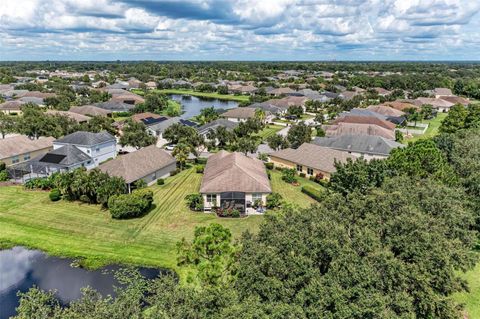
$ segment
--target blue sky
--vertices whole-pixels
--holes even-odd
[[[1,0],[0,13],[0,60],[229,60],[478,60],[480,49],[480,1],[476,0],[245,0],[228,1],[213,0]]]

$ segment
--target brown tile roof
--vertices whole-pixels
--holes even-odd
[[[238,108],[233,108],[220,115],[223,117],[226,118],[254,118],[255,114],[255,108],[245,107],[236,107]]]
[[[131,116],[132,120],[136,122],[143,122],[141,121],[147,118],[152,118],[157,119],[163,116],[150,112],[145,112],[143,113],[138,113]]]
[[[453,95],[452,91],[448,88],[435,88],[433,91],[435,95],[446,96],[451,96]]]
[[[49,93],[37,91],[29,91],[19,95],[19,97],[31,97],[40,98],[44,99],[50,97],[54,97],[57,95],[54,93]]]
[[[290,106],[303,106],[308,99],[307,97],[303,96],[289,96],[279,99],[271,99],[262,103],[272,105],[283,108],[287,108]]]
[[[267,175],[265,166],[262,161],[254,158],[250,158],[240,153],[236,152],[230,153],[223,150],[209,157],[205,169],[200,189],[200,193],[213,193],[233,191],[251,193],[271,193],[271,188],[270,183]]]
[[[323,128],[325,130],[326,136],[354,135],[372,135],[384,137],[384,138],[394,140],[395,138],[395,131],[387,129],[377,125],[367,124],[344,123],[340,123],[335,125],[324,125]]]
[[[119,156],[112,160],[106,162],[98,166],[100,170],[107,173],[112,176],[123,177],[127,183],[132,183],[169,165],[176,162],[175,158],[165,151],[156,147],[154,144],[134,152]]]
[[[25,102],[14,100],[16,101],[8,101],[0,104],[0,110],[16,111],[20,111],[22,106],[26,103]]]
[[[447,108],[452,106],[455,104],[453,103],[448,101],[440,98],[430,98],[420,97],[413,101],[417,106],[426,105],[431,105],[435,108],[443,107]]]
[[[36,140],[33,140],[23,135],[18,136],[10,137],[4,139],[0,139],[0,160],[6,158],[39,150],[53,147],[53,141],[56,140],[52,137],[42,137]]]
[[[371,105],[367,107],[367,109],[372,111],[386,116],[390,116],[399,117],[404,115],[405,113],[402,111],[396,109],[387,105]]]
[[[447,101],[451,103],[458,104],[460,104],[466,106],[470,104],[470,100],[466,98],[455,96],[442,96],[441,99]]]
[[[395,101],[391,101],[393,102],[386,102],[382,104],[385,105],[386,105],[398,110],[402,111],[406,109],[413,108],[418,109],[419,107],[409,102]]]
[[[86,122],[90,121],[90,117],[80,114],[74,112],[66,111],[52,110],[48,110],[45,112],[49,115],[54,115],[65,116],[79,123]]]
[[[108,101],[117,101],[121,102],[130,101],[134,101],[135,104],[143,103],[145,102],[144,98],[138,95],[134,94],[119,94],[117,95],[113,95],[111,99]]]
[[[394,123],[372,116],[366,116],[350,115],[346,115],[336,119],[331,123],[334,124],[343,123],[364,124],[375,125],[391,130],[395,129],[396,125]]]
[[[297,149],[293,149],[289,148],[272,153],[268,156],[286,160],[298,164],[321,170],[321,171],[331,173],[335,172],[335,168],[334,164],[336,160],[344,163],[349,158],[355,158],[346,152],[336,150],[309,143],[304,143]]]
[[[79,106],[73,107],[68,111],[73,112],[79,114],[90,116],[107,116],[112,113],[111,111],[107,110],[91,105],[86,105],[82,106]]]
[[[281,88],[277,88],[270,91],[267,93],[276,95],[287,94],[293,93],[296,91],[288,87],[283,87]]]
[[[374,90],[380,95],[387,95],[391,93],[391,91],[385,89],[380,87],[375,87]]]

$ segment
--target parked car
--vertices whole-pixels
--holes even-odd
[[[173,150],[176,146],[176,144],[170,144],[166,146],[165,149],[169,151],[173,151]]]

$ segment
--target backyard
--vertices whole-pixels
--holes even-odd
[[[181,275],[182,271],[176,267],[176,243],[183,238],[192,238],[195,226],[207,225],[213,222],[219,223],[229,228],[237,239],[246,230],[257,232],[263,216],[251,216],[240,219],[227,219],[217,218],[214,214],[197,213],[189,211],[183,198],[188,194],[198,192],[202,175],[195,173],[194,169],[188,169],[166,180],[165,186],[152,186],[155,206],[149,214],[141,218],[126,220],[112,220],[108,211],[102,211],[99,206],[61,201],[52,203],[48,197],[48,193],[39,191],[27,191],[19,186],[10,186],[0,187],[0,246],[22,245],[43,250],[54,255],[77,258],[87,267],[97,267],[110,263],[123,263],[176,269]],[[272,189],[279,193],[290,203],[305,207],[315,201],[300,192],[300,188],[282,182],[280,173],[272,170]]]
[[[447,113],[438,113],[438,115],[434,118],[430,120],[428,120],[418,121],[417,123],[425,124],[429,124],[429,125],[424,135],[418,135],[404,140],[405,143],[412,142],[420,139],[433,137],[434,136],[438,134],[438,131],[441,124],[443,120],[447,115]]]

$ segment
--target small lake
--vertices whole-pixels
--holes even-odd
[[[71,264],[74,260],[49,256],[41,251],[35,250],[31,250],[21,247],[13,247],[15,248],[4,250],[0,250],[0,319],[6,319],[16,314],[15,309],[19,305],[18,291],[25,292],[34,285],[45,291],[52,290],[57,290],[56,296],[62,304],[67,304],[71,301],[77,299],[81,296],[81,288],[89,286],[95,289],[104,296],[109,294],[114,296],[113,286],[118,284],[113,273],[122,267],[116,265],[108,266],[94,271],[90,271],[82,268],[72,267]],[[151,268],[138,268],[140,272],[145,278],[152,279],[158,277],[162,271]]]
[[[174,100],[182,104],[184,113],[181,116],[182,119],[189,119],[195,116],[200,114],[201,109],[213,106],[216,109],[229,109],[233,108],[238,107],[239,103],[238,101],[221,100],[213,98],[198,97],[187,95],[171,94],[170,97]]]

